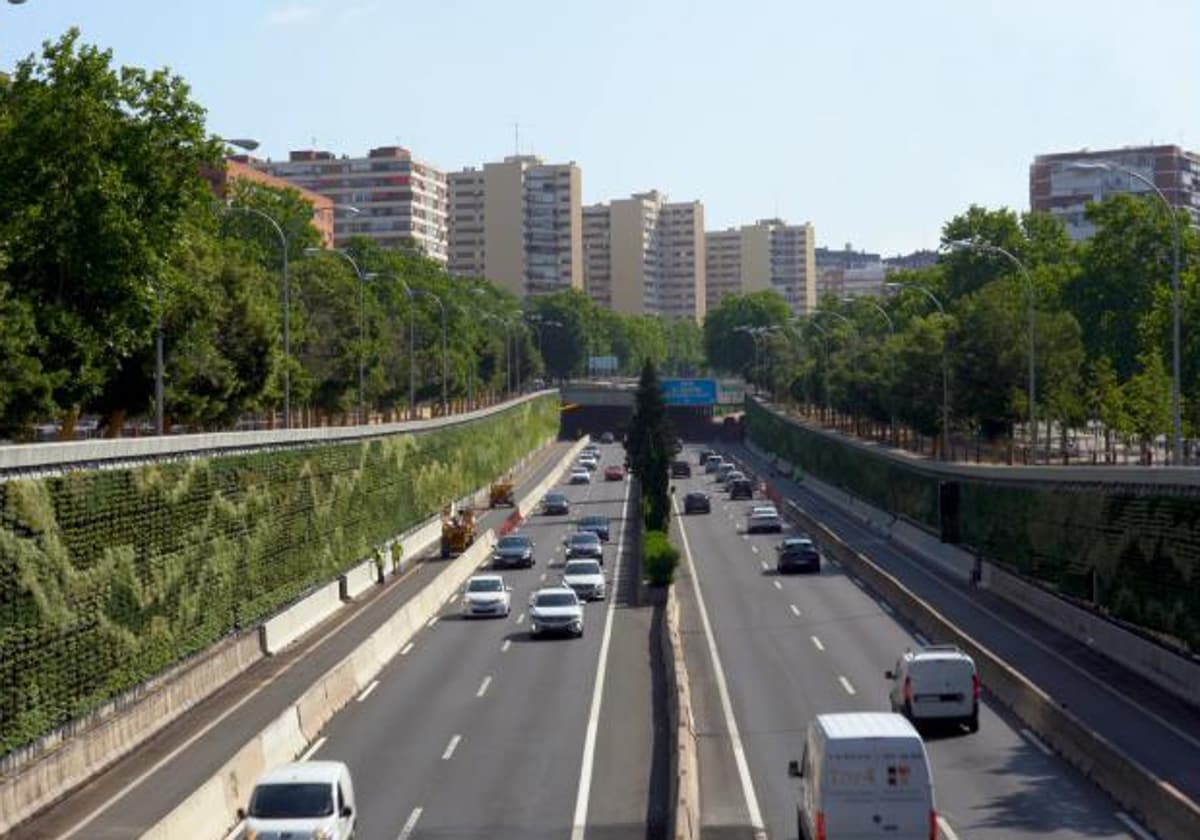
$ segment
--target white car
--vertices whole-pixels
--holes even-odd
[[[886,678],[890,681],[889,700],[893,711],[902,713],[915,724],[933,720],[964,724],[970,732],[977,732],[979,727],[980,682],[977,669],[973,658],[954,645],[932,645],[905,652],[899,659],[894,670],[886,671]]]
[[[606,581],[599,561],[591,559],[574,559],[566,562],[563,572],[562,579],[563,584],[573,590],[581,600],[604,600],[606,596]]]
[[[747,517],[746,533],[772,532],[777,533],[782,532],[783,524],[776,508],[772,505],[753,507]]]
[[[345,840],[355,834],[357,816],[353,785],[347,764],[331,761],[301,761],[282,765],[265,773],[257,780],[246,809],[238,809],[238,818],[245,821],[245,837],[319,837],[331,840]]]
[[[572,469],[569,476],[569,484],[591,484],[591,472],[586,468],[581,466]]]
[[[597,469],[599,465],[599,460],[596,456],[586,453],[579,457],[578,462],[578,466],[588,469],[589,471]]]
[[[531,597],[529,603],[529,616],[532,635],[539,636],[555,633],[583,637],[583,612],[582,605],[574,590],[565,586],[540,588]]]
[[[490,574],[473,575],[468,581],[463,591],[463,615],[470,617],[483,616],[509,616],[511,608],[511,588],[507,586],[500,575]]]

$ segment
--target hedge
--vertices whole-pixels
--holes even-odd
[[[643,572],[652,585],[665,586],[672,583],[679,558],[679,552],[670,542],[667,534],[663,531],[645,530],[642,540],[642,558]]]
[[[963,474],[955,479],[959,486],[958,526],[962,543],[980,555],[1038,581],[1066,596],[1096,602],[1111,615],[1200,650],[1200,487],[1141,484],[1111,484],[1033,480],[991,481]],[[748,436],[756,443],[831,485],[846,489],[885,510],[901,513],[937,531],[939,477],[805,427],[747,401]]]
[[[0,755],[19,748],[107,702],[229,634],[250,627],[310,589],[370,556],[375,546],[436,512],[443,504],[485,484],[558,430],[558,400],[549,396],[529,401],[470,424],[348,443],[147,465],[129,469],[73,472],[58,477],[0,483]]]

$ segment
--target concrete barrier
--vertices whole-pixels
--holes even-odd
[[[839,537],[792,500],[785,505],[787,515],[821,544],[826,552],[890,604],[915,627],[933,641],[955,643],[975,659],[984,689],[991,698],[1008,708],[1055,751],[1164,840],[1193,840],[1200,835],[1200,808],[1080,720],[997,655],[958,628],[933,607],[863,555],[848,547]]]
[[[374,586],[383,582],[380,573],[378,564],[372,559],[359,564],[340,576],[339,580],[340,584],[339,597],[344,601],[351,601]]]
[[[259,629],[263,652],[269,655],[277,653],[327,618],[342,606],[340,591],[340,580],[335,580],[318,588],[294,604],[264,622]]]
[[[697,737],[690,693],[690,685],[680,633],[678,601],[673,586],[668,588],[668,597],[666,609],[666,630],[663,640],[664,660],[667,664],[669,725],[675,742],[672,771],[673,798],[673,835],[676,840],[699,840],[701,833],[701,817]]]

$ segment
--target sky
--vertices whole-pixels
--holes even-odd
[[[358,157],[374,146],[399,144],[446,171],[499,159],[515,150],[581,166],[585,204],[656,188],[678,201],[703,200],[708,230],[773,217],[814,224],[818,246],[853,246],[889,255],[937,246],[943,223],[972,204],[1027,209],[1029,164],[1038,153],[1164,142],[1200,150],[1200,3],[1190,0],[835,0],[690,0],[27,0],[21,6],[0,2],[0,69],[6,69],[75,25],[88,43],[111,49],[117,64],[170,68],[188,81],[215,135],[259,139],[258,156],[280,159],[293,149],[316,147]]]

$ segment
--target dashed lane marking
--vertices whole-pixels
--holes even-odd
[[[400,655],[406,655],[411,652],[414,647],[414,642],[408,642],[400,651]]]
[[[459,734],[455,734],[450,740],[442,755],[442,760],[449,760],[453,755],[461,740],[461,736]]]
[[[313,755],[322,748],[327,741],[327,737],[323,736],[315,741],[299,758],[299,761],[307,761]]]
[[[481,698],[485,695],[492,681],[492,677],[489,675],[484,678],[477,692],[476,697]]]
[[[507,652],[510,648],[512,644],[512,640],[505,640],[501,647],[501,652]]]
[[[366,700],[370,695],[379,685],[379,680],[372,680],[356,699],[360,703]]]
[[[422,807],[416,807],[412,812],[399,833],[397,840],[407,840],[412,834],[420,818],[423,811]]]
[[[801,617],[801,612],[796,605],[790,603],[789,607],[795,617]]]
[[[810,637],[815,647],[820,651],[824,651],[825,649],[824,645],[818,637],[814,635]]]
[[[777,580],[772,582],[777,590],[782,590],[782,585],[780,581]]]
[[[856,694],[856,690],[846,677],[839,675],[838,680],[845,691],[852,696]]]

